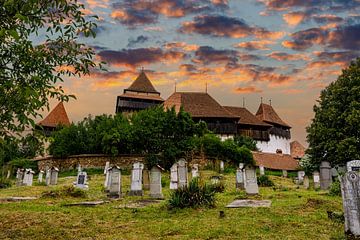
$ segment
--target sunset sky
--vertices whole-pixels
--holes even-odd
[[[136,77],[141,67],[145,69],[149,78],[165,100],[172,92],[177,81],[177,91],[205,91],[205,84],[208,83],[208,92],[222,105],[242,106],[245,97],[245,105],[251,112],[255,113],[262,97],[267,104],[271,98],[272,105],[283,120],[292,126],[292,139],[305,144],[306,135],[305,128],[310,122],[313,115],[312,108],[322,89],[337,78],[341,71],[350,61],[359,55],[360,43],[360,0],[154,0],[124,1],[100,0],[83,0],[88,15],[95,14],[99,16],[97,35],[95,39],[79,39],[97,50],[96,60],[106,61],[108,72],[95,71],[90,76],[68,79],[63,84],[67,94],[75,94],[78,98],[65,104],[70,119],[75,122],[90,114],[114,114],[116,98]]]

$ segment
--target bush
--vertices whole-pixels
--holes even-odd
[[[12,182],[8,179],[4,178],[0,178],[0,189],[3,189],[8,188],[12,186]]]
[[[339,180],[337,180],[333,182],[330,187],[329,191],[329,195],[334,196],[341,196],[341,186]]]
[[[38,167],[37,162],[29,160],[30,159],[15,159],[11,161],[8,164],[13,171],[16,172],[17,168],[21,168],[26,169],[30,168],[34,171],[36,172],[38,171]]]
[[[168,204],[169,209],[178,208],[191,208],[189,207],[195,208],[203,206],[208,207],[215,207],[215,193],[214,189],[210,186],[205,184],[203,185],[200,184],[198,179],[196,178],[190,182],[189,186],[183,187],[184,188],[179,188],[172,192]]]
[[[84,190],[70,186],[65,186],[59,189],[56,189],[43,192],[41,195],[42,198],[54,198],[69,197],[82,198],[86,197],[86,193]]]
[[[210,184],[209,186],[212,190],[213,191],[216,193],[223,193],[225,190],[225,185],[221,182],[219,182],[215,184]]]
[[[270,187],[274,186],[274,184],[272,180],[266,175],[261,175],[263,176],[257,177],[257,181],[259,185],[259,186],[264,187]]]

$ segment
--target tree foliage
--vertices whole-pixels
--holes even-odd
[[[307,153],[311,155],[311,163],[317,167],[321,161],[325,160],[330,162],[332,166],[339,165],[345,165],[347,161],[360,158],[360,59],[355,60],[357,61],[352,62],[348,68],[344,69],[336,81],[332,83],[322,91],[317,105],[314,106],[315,116],[311,124],[307,129],[307,139],[309,143],[309,148]]]
[[[95,36],[94,29],[97,25],[83,14],[84,6],[75,0],[54,0],[50,1],[38,0],[0,0],[0,121],[0,138],[12,138],[28,127],[35,127],[34,119],[39,115],[38,111],[49,107],[49,98],[56,98],[60,100],[67,101],[71,95],[66,95],[59,85],[66,76],[88,74],[90,69],[96,65],[92,60],[94,54],[93,50],[80,43],[78,39],[80,34],[86,37],[91,35]]]

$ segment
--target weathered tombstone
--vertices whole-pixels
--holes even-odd
[[[156,165],[151,168],[150,177],[150,197],[158,199],[162,199],[163,198],[161,180],[161,173],[164,169],[163,170],[160,166]]]
[[[110,181],[109,180],[110,176],[109,172],[109,168],[104,169],[106,170],[105,180],[104,183],[105,191],[108,191],[109,189],[109,185]]]
[[[143,174],[142,172],[143,176],[142,175],[143,179],[143,186],[144,190],[149,190],[150,188],[150,174],[148,169],[143,169]]]
[[[8,169],[6,178],[9,179],[11,175],[11,171],[9,170]]]
[[[340,178],[343,203],[344,214],[345,220],[345,233],[350,234],[356,237],[360,237],[360,179],[359,172],[351,171],[346,173]]]
[[[247,194],[258,194],[259,192],[258,184],[257,183],[256,170],[253,166],[247,165],[245,168],[245,190]]]
[[[297,174],[298,180],[300,185],[301,184],[302,184],[304,180],[305,172],[303,171],[298,171]]]
[[[170,169],[170,189],[172,189],[173,190],[178,188],[178,167],[177,163],[174,163]]]
[[[186,163],[185,159],[180,159],[177,164],[178,164],[178,187],[183,187],[187,186],[188,182],[188,176],[187,161]]]
[[[16,182],[16,186],[22,186],[23,182],[24,173],[24,169],[17,168],[19,169],[17,169]]]
[[[310,185],[309,178],[308,176],[304,176],[303,183],[305,189],[309,189]]]
[[[50,185],[50,178],[51,174],[50,170],[48,166],[46,166],[45,169],[45,183],[47,186]]]
[[[286,178],[287,178],[288,175],[287,170],[282,170],[282,176]]]
[[[49,170],[50,174],[49,185],[56,185],[58,180],[58,175],[59,169],[55,167],[51,167]]]
[[[26,169],[24,173],[23,181],[23,185],[26,186],[32,186],[33,181],[33,177],[34,171],[31,170],[33,169]]]
[[[360,160],[353,160],[348,162],[347,161],[346,168],[347,166],[347,170],[348,172],[353,171],[360,171]]]
[[[320,187],[322,190],[326,190],[329,189],[329,188],[332,183],[332,176],[330,163],[326,161],[322,161],[320,167]]]
[[[110,163],[108,160],[105,165],[104,171],[104,175],[106,175],[108,170],[110,167]]]
[[[131,178],[131,185],[129,195],[132,196],[141,196],[143,195],[142,184],[142,176],[143,164],[138,162],[137,162],[133,164],[133,166]]]
[[[263,175],[265,175],[265,170],[264,166],[260,165],[259,168],[261,177]]]
[[[80,164],[79,163],[77,169],[79,174],[79,172],[82,172],[82,169]]]
[[[43,177],[44,171],[40,170],[38,176],[38,183],[42,183],[43,181]]]
[[[220,161],[220,172],[223,172],[224,170],[224,161]]]
[[[239,189],[244,189],[244,181],[243,174],[244,174],[242,169],[240,168],[239,167],[236,171],[236,188]]]
[[[107,175],[109,175],[109,181],[108,185],[109,195],[110,197],[119,198],[121,197],[121,170],[118,166],[114,166],[112,167],[107,169]]]
[[[313,179],[314,185],[314,189],[316,189],[320,187],[320,175],[318,171],[314,171],[316,172],[313,172]]]
[[[85,172],[79,172],[77,176],[77,181],[76,179],[75,187],[83,189],[88,189],[87,178],[87,173]]]
[[[199,176],[199,165],[197,164],[193,164],[191,174],[192,172],[192,178],[200,177]]]

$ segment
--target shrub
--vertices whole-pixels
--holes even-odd
[[[11,161],[8,164],[13,171],[15,171],[18,169],[16,168],[21,168],[25,169],[30,168],[34,171],[37,172],[38,170],[37,162],[29,160],[30,159],[15,159]]]
[[[215,207],[215,193],[214,189],[210,186],[205,184],[203,185],[200,184],[198,179],[196,178],[191,181],[189,185],[182,188],[179,188],[172,192],[168,204],[169,209],[176,208],[191,208],[189,207],[195,208],[203,206],[208,207]]]
[[[225,190],[225,185],[221,182],[219,182],[215,184],[210,184],[209,186],[212,190],[213,191],[216,193],[223,193]]]
[[[44,198],[52,198],[69,197],[82,198],[86,197],[86,193],[84,190],[70,186],[64,186],[64,187],[57,189],[46,191],[41,194],[41,197]]]
[[[261,175],[263,176],[257,177],[257,179],[259,186],[264,187],[270,187],[274,186],[274,184],[272,180],[266,175]]]
[[[329,191],[329,195],[334,196],[341,196],[341,186],[339,180],[337,180],[333,182],[330,187]]]
[[[0,189],[3,189],[8,188],[12,186],[12,182],[8,179],[4,178],[0,178]]]

